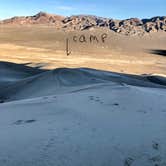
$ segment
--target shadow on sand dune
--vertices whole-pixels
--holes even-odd
[[[152,54],[163,56],[166,56],[166,50],[157,49],[153,49],[148,51]]]
[[[137,76],[139,75],[134,75],[118,73],[99,70],[92,69],[88,68],[77,68],[73,69],[69,68],[62,68],[51,70],[45,70],[38,67],[29,67],[30,64],[17,64],[6,62],[0,62],[0,101],[1,103],[9,101],[39,97],[59,94],[70,93],[74,91],[81,91],[89,88],[93,88],[97,86],[124,86],[128,85],[144,87],[159,88],[166,88],[166,78],[159,76],[143,75]]]
[[[12,83],[21,79],[25,79],[25,78],[37,75],[44,72],[48,71],[49,70],[42,69],[42,64],[36,64],[28,63],[22,64],[18,64],[7,62],[0,61],[0,87],[8,85],[10,83]],[[32,66],[34,67],[29,67]]]
[[[38,74],[45,71],[49,71],[41,68],[43,67],[43,66],[47,64],[36,63],[38,64],[28,63],[19,64],[8,62],[0,61],[0,70],[11,70],[11,72],[13,71],[24,72],[34,75],[34,74]],[[32,65],[35,67],[30,67]]]

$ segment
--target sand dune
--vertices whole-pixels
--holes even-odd
[[[1,101],[10,101],[38,97],[59,94],[63,94],[75,91],[83,90],[88,88],[89,90],[95,86],[95,88],[99,86],[110,85],[112,86],[121,85],[125,86],[125,84],[128,85],[148,87],[155,87],[162,88],[162,85],[166,85],[166,81],[155,76],[138,76],[109,72],[85,68],[81,68],[73,69],[63,68],[47,71],[40,71],[40,69],[35,70],[29,67],[15,65],[17,66],[12,72],[12,65],[14,68],[14,64],[2,65],[1,63],[1,68],[4,73],[8,70],[8,74],[1,76],[1,83],[2,85],[7,83],[7,81],[11,83],[8,86],[1,88],[0,95]]]
[[[166,99],[166,90],[164,77],[158,76],[140,76],[123,74],[96,70],[87,68],[71,69],[64,68],[47,71],[42,71],[22,65],[0,63],[1,70],[10,74],[2,75],[0,89],[1,102],[6,102],[0,104],[0,165],[5,166],[48,166],[52,165],[67,166],[111,166],[150,166],[155,165],[164,166],[166,162],[166,127],[165,123],[166,119],[166,111],[165,107]],[[10,82],[5,88],[3,84],[4,79]]]
[[[22,79],[38,74],[42,72],[42,70],[36,68],[34,69],[25,65],[21,64],[17,64],[6,62],[0,62],[0,87],[4,85],[8,85],[7,84],[15,82],[21,79]]]

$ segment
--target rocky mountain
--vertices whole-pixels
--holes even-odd
[[[78,16],[73,16],[65,18],[63,21],[64,26],[62,27],[64,28],[72,30],[82,30],[89,29],[97,27],[103,27],[113,31],[119,33],[126,35],[142,35],[146,33],[156,32],[158,31],[162,31],[166,32],[166,16],[160,17],[154,17],[150,19],[143,19],[141,20],[137,18],[133,18],[124,20],[118,20],[106,18],[104,18],[93,16],[80,15]]]
[[[114,32],[126,35],[143,35],[147,33],[151,33],[161,31],[166,32],[166,16],[159,17],[161,16],[154,17],[150,19],[143,19],[141,20],[137,18],[133,18],[122,20],[117,20],[108,18],[104,18],[95,16],[87,15],[79,15],[67,17],[65,17],[57,15],[49,14],[42,12],[39,13],[33,16],[13,17],[13,18],[0,21],[0,24],[6,24],[31,25],[35,24],[50,25],[54,26],[57,28],[67,30],[80,30],[80,31],[93,29],[96,28],[106,28],[106,29],[114,31]]]
[[[62,22],[62,21],[65,17],[57,15],[50,14],[43,12],[39,12],[39,13],[33,16],[28,16],[14,17],[9,19],[3,20],[0,22],[0,24],[4,24],[25,25],[41,24],[48,25],[54,25],[59,26]]]

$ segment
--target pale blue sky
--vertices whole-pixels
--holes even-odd
[[[8,18],[14,16],[29,15],[33,15],[39,12],[40,11],[62,15],[68,16],[70,15],[83,14],[87,14],[100,16],[121,19],[135,17],[144,18],[148,18],[154,16],[162,16],[166,15],[166,0],[54,0],[46,0],[48,1],[40,0],[1,0],[0,7],[0,19]]]

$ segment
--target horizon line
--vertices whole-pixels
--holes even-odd
[[[0,18],[0,22],[1,21],[9,19],[16,17],[29,17],[34,16],[40,13],[45,13],[47,14],[60,16],[64,17],[79,16],[91,16],[105,18],[113,19],[117,20],[121,20],[134,19],[138,19],[142,20],[147,19],[151,19],[157,17],[166,17],[166,16],[162,15],[156,15],[149,17],[144,18],[138,17],[129,17],[124,19],[109,17],[101,16],[93,14],[79,14],[65,15],[57,14],[52,12],[40,11],[38,12],[33,13],[35,14],[24,15],[20,14],[22,15],[15,15],[2,18]]]

